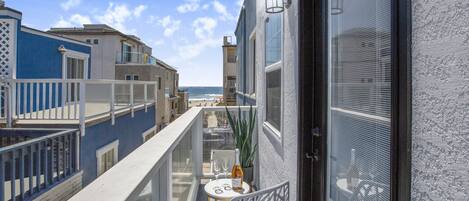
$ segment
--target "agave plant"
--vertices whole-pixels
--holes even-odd
[[[253,167],[253,162],[255,154],[257,148],[257,144],[253,145],[252,138],[256,122],[256,112],[251,106],[249,110],[249,115],[247,119],[242,117],[241,107],[238,108],[238,116],[236,117],[232,116],[227,107],[225,107],[229,122],[230,125],[233,131],[233,135],[236,148],[239,149],[240,155],[240,162],[242,168],[248,168]]]

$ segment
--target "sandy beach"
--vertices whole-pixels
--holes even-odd
[[[221,97],[217,97],[216,99],[199,100],[189,100],[189,107],[196,107],[213,106],[217,106],[220,102]]]

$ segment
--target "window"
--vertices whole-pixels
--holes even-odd
[[[123,55],[122,55],[124,63],[125,62],[131,62],[132,60],[132,49],[131,45],[124,43],[123,44]]]
[[[236,58],[237,60],[236,53],[236,49],[234,48],[228,48],[227,53],[227,62],[230,63],[236,63]]]
[[[67,79],[84,79],[85,72],[84,71],[84,60],[82,59],[73,58],[67,57]]]
[[[93,44],[99,44],[99,40],[98,39],[94,39],[93,42]]]
[[[97,176],[101,175],[115,165],[118,161],[118,150],[119,140],[117,140],[103,147],[96,151],[97,163]]]
[[[255,34],[252,34],[252,36],[250,38],[249,60],[249,87],[249,92],[251,95],[255,94],[256,90],[256,43]]]
[[[146,142],[156,135],[157,131],[156,133],[156,126],[155,126],[151,128],[146,131],[142,134],[143,141],[144,143]]]
[[[283,16],[279,13],[280,14],[274,14],[269,16],[266,21],[265,34],[265,54],[266,66],[268,66],[278,62],[281,60],[281,54],[282,28],[282,24],[281,26],[282,21],[281,16]]]
[[[125,75],[125,80],[139,80],[139,76],[134,74],[129,74]]]
[[[276,70],[271,72],[267,73],[266,78],[266,83],[267,87],[266,94],[266,121],[272,125],[272,126],[278,130],[280,130],[281,120],[281,70]]]
[[[328,70],[328,99],[327,118],[329,122],[327,130],[328,139],[333,139],[328,145],[327,158],[329,175],[327,179],[328,200],[341,200],[345,199],[355,200],[354,193],[359,192],[366,186],[381,189],[383,191],[362,199],[392,200],[391,192],[393,188],[391,184],[392,166],[393,162],[391,158],[392,149],[391,142],[393,141],[391,121],[392,95],[391,81],[392,73],[391,65],[392,61],[391,47],[393,43],[392,0],[385,0],[369,2],[358,0],[350,0],[342,7],[345,12],[335,15],[330,14],[327,18],[329,27],[328,34],[329,53]],[[348,183],[347,179],[353,181]],[[347,189],[356,189],[351,191]]]
[[[266,106],[265,117],[265,121],[274,129],[279,132],[281,131],[281,123],[282,103],[281,99],[282,87],[282,64],[281,60],[282,50],[282,14],[274,14],[269,16],[265,23],[265,66],[266,94],[265,102]]]
[[[86,39],[86,43],[91,44],[91,39]]]
[[[160,91],[162,87],[161,84],[162,84],[161,81],[161,77],[158,77],[158,88]]]

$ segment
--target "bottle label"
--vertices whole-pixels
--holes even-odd
[[[241,180],[241,178],[233,178],[232,181],[232,187],[236,187],[234,188],[238,187],[242,187]]]

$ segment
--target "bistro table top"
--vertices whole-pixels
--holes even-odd
[[[208,196],[208,197],[219,200],[228,200],[233,198],[250,192],[250,186],[245,182],[243,182],[243,192],[237,192],[233,190],[232,189],[232,180],[230,179],[219,179],[217,180],[213,180],[206,184],[204,188]]]

